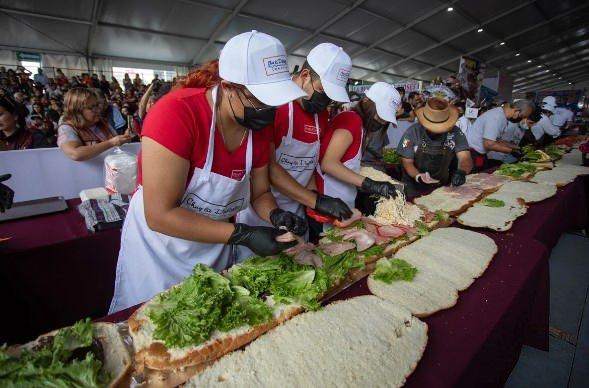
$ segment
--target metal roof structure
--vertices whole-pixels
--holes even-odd
[[[229,38],[239,33],[254,29],[271,34],[283,42],[289,54],[291,67],[302,62],[311,48],[321,42],[332,42],[343,47],[354,60],[353,78],[394,82],[409,78],[428,81],[435,77],[456,73],[461,55],[470,56],[485,62],[488,70],[500,70],[514,78],[514,92],[559,87],[566,87],[589,80],[589,0],[452,0],[448,1],[428,0],[299,0],[290,2],[262,0],[0,0],[0,22],[4,29],[0,37],[0,48],[125,59],[138,59],[152,62],[187,65],[203,63],[218,56],[219,50]]]

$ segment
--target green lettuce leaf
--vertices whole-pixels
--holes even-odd
[[[392,148],[384,148],[383,153],[383,160],[385,163],[392,164],[399,164],[401,160],[401,158],[396,149]]]
[[[334,284],[343,278],[353,269],[364,268],[364,261],[359,258],[359,254],[354,250],[349,250],[341,254],[334,256],[330,256],[317,247],[316,252],[322,260],[323,264],[322,268],[329,278],[330,284]]]
[[[290,303],[297,303],[302,305],[306,310],[317,310],[320,306],[319,299],[329,286],[329,281],[327,276],[322,269],[314,269],[312,267],[293,272],[287,272],[279,276],[271,286],[270,291],[276,302],[289,304]]]
[[[374,278],[385,283],[390,284],[394,281],[412,281],[417,273],[419,271],[406,261],[401,259],[382,259],[377,262],[374,274]]]
[[[232,289],[234,292],[235,297],[232,303],[227,310],[219,325],[219,330],[226,332],[245,325],[253,326],[259,324],[269,321],[272,317],[272,309],[260,299],[251,296],[248,290],[239,286],[233,286]]]
[[[384,251],[385,247],[385,245],[376,245],[376,244],[361,252],[359,254],[365,257],[368,257],[381,255]]]
[[[519,163],[512,163],[514,164],[505,163],[500,166],[498,170],[499,174],[508,176],[519,177],[527,173],[532,173],[536,171],[536,167],[530,163],[523,162]]]
[[[439,210],[435,212],[434,220],[438,221],[439,222],[443,222],[449,219],[449,214],[443,211]]]
[[[319,299],[329,287],[330,283],[324,269],[316,269],[312,266],[297,264],[289,257],[282,255],[277,257],[254,257],[237,266],[232,267],[229,272],[232,284],[240,286],[250,291],[252,295],[260,295],[265,294],[272,295],[276,302],[286,304],[297,303],[302,305],[310,311],[320,307]]]
[[[232,284],[241,286],[248,290],[252,295],[257,296],[261,295],[269,290],[270,286],[277,276],[285,272],[297,269],[297,264],[289,257],[283,255],[276,257],[253,257],[240,264],[230,268],[229,273]]]
[[[481,202],[481,204],[488,207],[492,207],[496,208],[503,207],[505,206],[505,202],[501,200],[489,198],[484,198]]]
[[[324,237],[331,241],[332,242],[339,242],[343,240],[343,237],[338,233],[338,229],[334,227],[329,229],[324,233]]]
[[[167,347],[182,347],[199,344],[208,340],[224,315],[224,308],[232,302],[233,296],[229,280],[202,264],[197,264],[194,269],[192,275],[179,285],[158,296],[157,303],[149,308],[148,315],[155,325],[154,338],[163,341]]]
[[[427,226],[424,222],[417,220],[414,225],[417,229],[417,234],[422,237],[428,235],[430,232],[429,228]]]
[[[93,330],[92,325],[88,320],[77,322],[74,326],[60,329],[50,342],[33,351],[24,350],[17,358],[8,354],[5,347],[0,348],[0,386],[5,387],[98,387],[108,384],[109,376],[101,372],[102,362],[96,359],[94,353],[88,351],[82,358],[78,355],[74,356],[74,350],[88,348],[92,343],[93,338],[92,334]]]

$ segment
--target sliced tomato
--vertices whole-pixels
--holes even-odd
[[[333,224],[336,219],[333,217],[324,215],[312,209],[308,208],[306,208],[306,212],[307,216],[318,222],[324,224],[324,223]]]

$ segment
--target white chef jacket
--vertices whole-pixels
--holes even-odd
[[[554,137],[558,137],[561,133],[560,129],[552,123],[551,119],[546,114],[542,114],[540,119],[531,129],[534,136],[538,141],[545,134]]]

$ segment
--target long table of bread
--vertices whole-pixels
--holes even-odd
[[[151,385],[222,386],[411,386],[502,386],[515,364],[523,344],[548,349],[549,284],[548,259],[555,237],[568,228],[588,225],[584,174],[589,174],[589,168],[562,164],[544,172],[523,164],[520,171],[518,166],[509,166],[515,175],[485,174],[471,175],[462,188],[442,188],[413,201],[420,206],[406,205],[412,210],[400,216],[415,219],[411,233],[395,224],[387,225],[382,221],[397,209],[402,200],[380,200],[375,217],[358,217],[358,224],[345,225],[324,237],[320,252],[333,252],[334,256],[354,247],[360,252],[384,237],[391,238],[382,249],[365,251],[366,268],[351,270],[349,279],[337,283],[321,309],[299,302],[275,308],[271,322],[213,335],[212,339],[188,350],[167,349],[163,342],[156,340],[152,316],[166,306],[165,298],[149,302],[130,317],[129,328],[134,340],[136,367]],[[245,286],[233,277],[240,269],[236,267],[227,271],[233,285]],[[106,318],[111,321],[126,319],[131,310]],[[452,214],[458,222],[450,226],[443,214]],[[575,216],[561,222],[565,211],[574,212]],[[573,207],[571,196],[576,194],[580,202]],[[280,303],[271,298],[267,303],[271,306]],[[377,172],[371,175],[371,179],[379,179]]]

